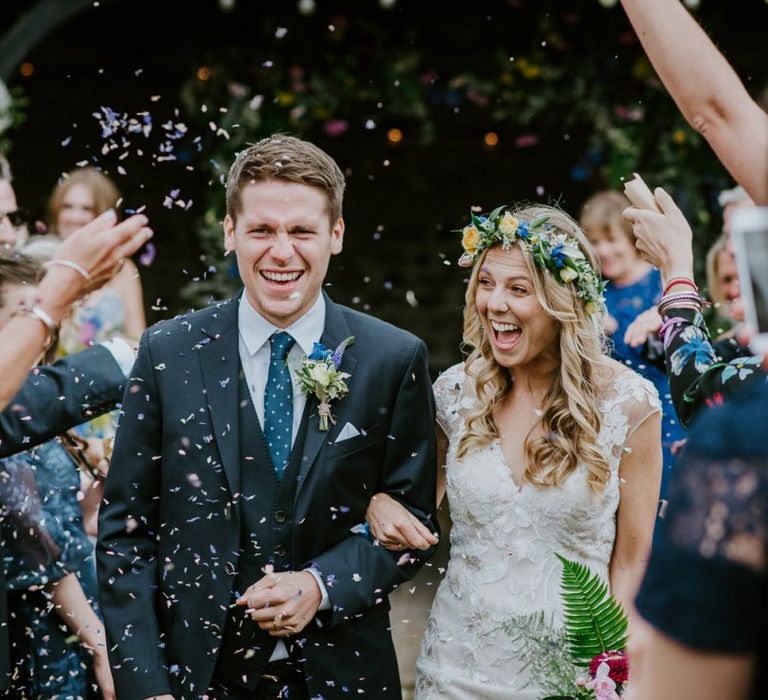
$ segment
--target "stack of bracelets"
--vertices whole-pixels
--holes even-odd
[[[670,326],[680,319],[666,317],[670,309],[689,309],[697,312],[701,311],[705,301],[699,294],[699,289],[692,279],[681,277],[671,278],[666,285],[657,307],[658,312],[664,321],[659,331],[659,337],[663,341],[665,335]],[[690,286],[691,291],[670,293],[670,289],[677,286]]]

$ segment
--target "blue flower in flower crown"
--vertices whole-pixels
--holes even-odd
[[[516,235],[520,238],[527,240],[530,236],[530,225],[528,221],[519,221]]]
[[[313,345],[313,350],[308,356],[308,360],[324,360],[332,356],[333,352],[329,349],[325,347],[322,343],[315,342]]]
[[[552,260],[555,264],[557,268],[563,268],[566,263],[567,256],[563,249],[564,248],[563,244],[556,244],[551,250],[550,256]]]

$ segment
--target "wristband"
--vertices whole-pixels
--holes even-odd
[[[46,330],[47,336],[43,346],[43,350],[49,349],[58,330],[58,326],[53,320],[48,313],[38,306],[34,306],[31,308],[21,308],[11,314],[11,318],[18,316],[22,316],[40,321],[44,326]]]
[[[67,267],[74,270],[83,277],[86,281],[90,282],[92,278],[89,272],[79,264],[69,260],[63,259],[58,259],[54,258],[44,263],[44,268],[49,268],[57,265]]]
[[[664,286],[663,296],[666,296],[671,288],[676,285],[686,285],[691,287],[694,291],[698,293],[699,289],[698,287],[692,279],[684,277],[675,277],[668,281],[665,287]]]

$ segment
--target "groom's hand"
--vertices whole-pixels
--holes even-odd
[[[236,603],[247,608],[246,612],[264,630],[274,637],[286,637],[300,633],[314,617],[318,610],[322,600],[322,594],[315,578],[309,571],[293,572],[269,573],[248,588]]]

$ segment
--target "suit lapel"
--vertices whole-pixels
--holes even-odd
[[[220,453],[224,470],[231,494],[235,497],[239,492],[240,485],[239,430],[239,413],[238,409],[239,379],[238,375],[240,370],[237,314],[239,295],[220,306],[203,332],[203,337],[198,346],[202,375],[216,443]]]
[[[319,431],[318,408],[318,400],[315,396],[308,397],[308,421],[296,492],[297,497],[306,479],[307,475],[313,466],[320,450],[324,444],[333,442],[345,423],[340,417],[346,413],[350,396],[348,395],[339,401],[331,403],[331,410],[336,420],[336,424],[331,426],[328,432]],[[333,350],[345,339],[352,334],[341,309],[325,295],[326,307],[325,329],[321,339],[322,344]],[[352,375],[357,360],[354,351],[355,347],[353,343],[343,354],[341,370]],[[352,386],[353,376],[346,381]]]

